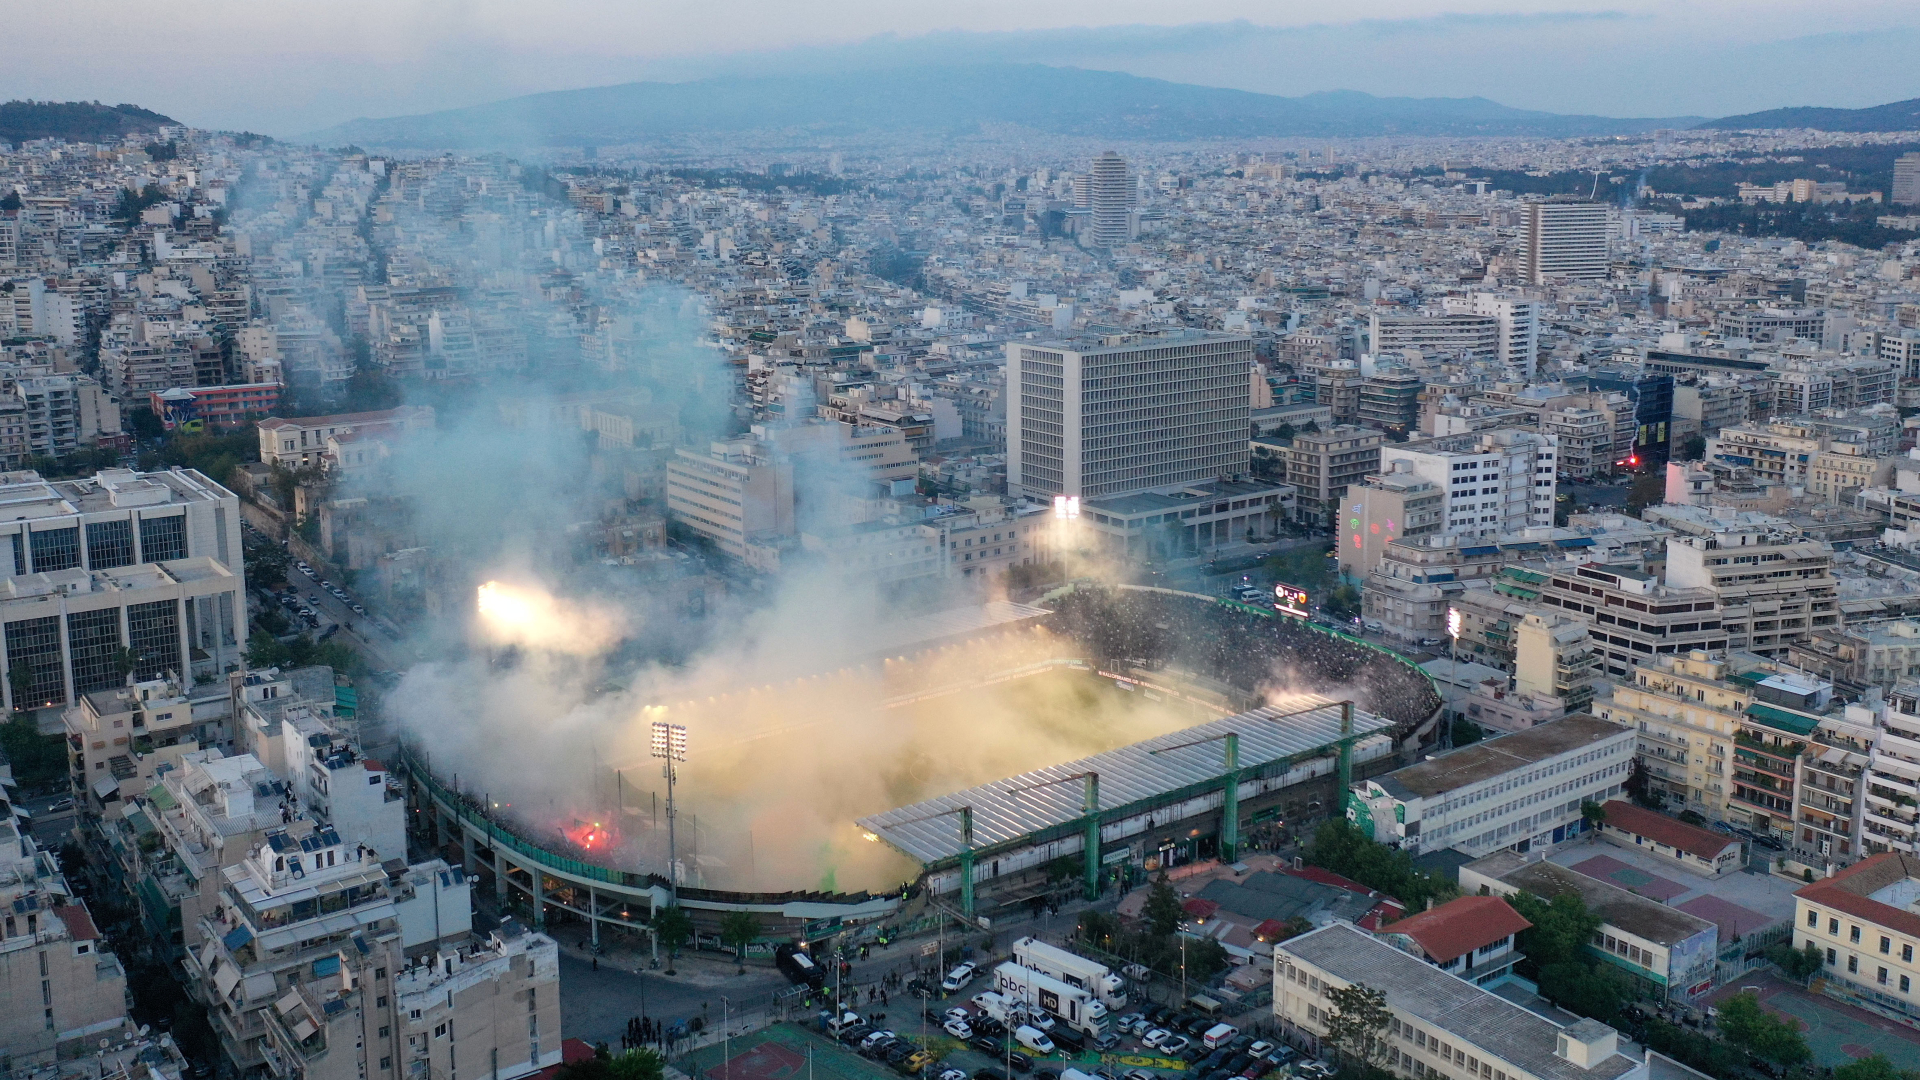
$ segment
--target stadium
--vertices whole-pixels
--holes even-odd
[[[604,934],[645,936],[652,913],[675,899],[665,869],[674,851],[678,900],[706,938],[727,910],[755,911],[768,941],[816,938],[854,926],[903,928],[946,914],[977,920],[1048,898],[1124,888],[1163,868],[1239,853],[1291,824],[1323,816],[1350,779],[1392,767],[1396,748],[1428,732],[1442,703],[1428,676],[1403,658],[1364,641],[1258,607],[1172,590],[1077,584],[1025,605],[999,602],[885,627],[885,649],[804,678],[649,707],[691,731],[694,748],[677,772],[677,817],[663,812],[660,761],[608,761],[580,780],[580,806],[555,822],[434,773],[430,750],[402,746],[416,835],[537,926],[572,924],[598,944]]]

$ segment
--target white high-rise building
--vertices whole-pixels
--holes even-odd
[[[1060,342],[1013,342],[1008,344],[1008,493],[1041,500],[1063,495],[1091,498],[1139,492],[1244,472],[1248,466],[1249,378],[1254,348],[1250,336],[1190,330],[1158,334],[1124,335]]]
[[[1107,249],[1127,243],[1133,236],[1132,214],[1134,203],[1134,186],[1125,161],[1116,152],[1108,151],[1095,158],[1091,167],[1089,189],[1089,206],[1092,211],[1092,232],[1088,247]]]
[[[1466,297],[1450,297],[1445,300],[1445,308],[1450,315],[1467,314],[1495,319],[1495,356],[1499,361],[1524,372],[1530,378],[1536,374],[1539,341],[1540,301],[1519,296],[1490,292],[1478,292]]]
[[[1890,201],[1896,204],[1920,206],[1920,153],[1911,152],[1902,155],[1894,161]]]
[[[1497,429],[1414,441],[1383,449],[1381,469],[1394,469],[1394,463],[1405,459],[1412,474],[1433,483],[1445,493],[1443,531],[1457,535],[1475,537],[1518,532],[1530,526],[1552,526],[1554,519],[1556,437],[1518,429]]]
[[[1521,249],[1521,271],[1525,282],[1536,285],[1562,278],[1589,279],[1606,277],[1608,270],[1608,235],[1607,208],[1602,204],[1579,201],[1549,201],[1526,203]]]

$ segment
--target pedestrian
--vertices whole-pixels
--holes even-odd
[[[592,962],[591,970],[597,972],[598,966],[597,956],[592,958],[591,964]]]

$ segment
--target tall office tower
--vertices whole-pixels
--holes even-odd
[[[1073,205],[1077,209],[1087,209],[1091,207],[1092,199],[1091,178],[1085,174],[1079,174],[1071,177],[1071,189]]]
[[[1008,344],[1008,493],[1044,500],[1060,495],[1091,498],[1140,492],[1243,472],[1248,468],[1249,374],[1254,349],[1250,336],[1186,330],[1150,335],[1120,335],[1060,342],[1012,342]]]
[[[1606,207],[1602,204],[1580,201],[1550,201],[1526,203],[1523,237],[1521,271],[1526,282],[1537,285],[1559,278],[1605,278],[1608,266],[1608,228]]]
[[[1092,211],[1092,228],[1091,247],[1107,249],[1127,243],[1132,238],[1131,215],[1133,204],[1133,185],[1125,160],[1109,150],[1093,160],[1090,175],[1090,207]]]
[[[1912,152],[1901,155],[1894,163],[1890,202],[1920,207],[1920,152]]]

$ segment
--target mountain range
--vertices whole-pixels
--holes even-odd
[[[304,137],[317,144],[460,149],[522,145],[616,145],[665,136],[792,130],[824,135],[869,132],[961,133],[1002,126],[1053,134],[1144,140],[1266,136],[1335,137],[1406,135],[1555,137],[1623,134],[1696,125],[1701,117],[1634,119],[1565,115],[1513,108],[1484,98],[1377,97],[1349,90],[1288,97],[1173,82],[1121,73],[1032,64],[985,64],[766,76],[727,76],[684,82],[643,82],[530,95],[472,107],[383,119],[358,119]]]
[[[1704,129],[1741,130],[1797,128],[1810,128],[1832,132],[1883,132],[1920,130],[1920,97],[1877,106],[1854,109],[1811,107],[1789,107],[1723,118],[1696,125]]]

